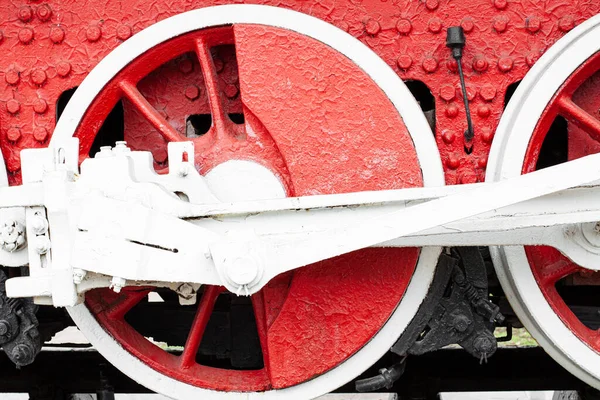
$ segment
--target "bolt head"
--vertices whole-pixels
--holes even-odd
[[[195,85],[190,85],[186,87],[184,91],[184,95],[190,100],[195,100],[199,98],[200,94],[200,89]]]
[[[6,108],[9,113],[13,115],[17,114],[20,110],[21,106],[19,102],[18,101],[14,99],[10,99],[6,104]]]
[[[5,336],[9,333],[10,329],[10,324],[5,320],[1,320],[0,323],[0,336]]]
[[[40,236],[35,238],[34,247],[35,251],[39,254],[41,255],[46,254],[51,247],[51,244],[49,239],[45,236]]]
[[[70,74],[71,70],[71,64],[65,61],[61,62],[60,61],[56,67],[57,74],[61,77],[66,77]]]
[[[177,293],[184,298],[187,299],[191,298],[191,296],[193,296],[195,292],[193,286],[187,283],[182,283],[177,289]]]
[[[59,44],[62,43],[65,37],[65,32],[63,28],[59,27],[53,27],[50,32],[50,37],[51,41],[55,44]]]
[[[51,18],[52,14],[52,10],[51,9],[47,4],[43,4],[37,8],[36,13],[37,17],[42,21],[47,21]]]
[[[453,325],[455,329],[459,332],[465,332],[468,328],[470,326],[471,322],[468,317],[462,314],[458,314],[460,315],[455,315],[453,319]]]
[[[235,284],[240,286],[247,285],[254,281],[258,277],[259,271],[259,267],[255,259],[249,256],[240,256],[230,262],[227,268],[227,274],[229,279]]]
[[[22,29],[18,32],[18,36],[19,40],[22,44],[28,44],[32,41],[34,37],[34,33],[33,29],[27,27]]]
[[[412,25],[410,20],[406,19],[401,19],[396,23],[396,27],[397,31],[401,34],[406,35],[410,33],[412,29]]]
[[[111,289],[116,293],[120,293],[122,288],[126,285],[126,280],[123,278],[114,276],[111,280],[109,287]]]
[[[19,344],[12,349],[11,356],[17,365],[23,365],[28,364],[32,361],[33,357],[33,353],[29,346],[23,344]]]
[[[44,127],[36,127],[34,130],[33,135],[36,141],[40,142],[41,143],[45,142],[49,135],[48,130]]]
[[[366,23],[365,26],[365,30],[369,35],[373,36],[377,35],[380,32],[381,28],[379,22],[373,19],[369,19]]]
[[[480,335],[475,339],[473,344],[476,351],[483,354],[489,354],[494,351],[497,346],[496,342],[491,340],[487,335]]]
[[[11,69],[5,72],[5,81],[10,85],[16,85],[20,80],[20,73],[13,69]]]
[[[36,235],[42,235],[46,233],[48,229],[48,223],[46,219],[43,217],[38,215],[33,218],[32,217],[31,226],[33,230]]]

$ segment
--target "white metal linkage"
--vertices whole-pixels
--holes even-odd
[[[7,283],[8,295],[15,297],[36,297],[38,302],[64,306],[76,305],[84,292],[96,287],[109,286],[118,291],[126,284],[178,287],[183,283],[222,285],[234,293],[252,295],[280,273],[370,246],[548,245],[555,247],[578,264],[597,270],[600,247],[600,189],[594,182],[600,180],[600,155],[592,155],[557,166],[498,182],[450,187],[422,188],[226,203],[219,203],[202,176],[197,173],[192,161],[180,162],[166,175],[157,175],[152,168],[150,152],[130,151],[122,141],[112,148],[104,148],[92,159],[85,160],[77,171],[78,145],[76,138],[58,148],[25,150],[22,157],[24,186],[0,189],[0,206],[19,211],[25,225],[29,247],[3,254],[6,259],[14,258],[7,265],[22,265],[22,260],[29,259],[31,276],[10,279]],[[183,160],[182,153],[193,154],[193,143],[171,143],[169,150],[174,160]],[[271,176],[269,186],[278,181]],[[181,193],[190,201],[180,200]]]

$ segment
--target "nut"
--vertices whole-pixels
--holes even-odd
[[[76,284],[80,284],[86,276],[87,275],[87,271],[78,268],[74,268],[73,271],[73,282]]]
[[[120,293],[121,289],[126,285],[126,281],[124,278],[118,277],[117,278],[116,276],[112,278],[109,288],[113,290],[116,293]]]
[[[0,244],[3,250],[10,252],[13,252],[23,247],[26,241],[25,238],[25,228],[19,221],[11,221],[5,222],[0,230]]]

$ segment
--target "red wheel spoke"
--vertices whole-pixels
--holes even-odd
[[[267,319],[265,311],[264,296],[263,292],[260,292],[252,296],[252,301],[255,317],[257,329],[261,347],[264,367],[270,379],[270,369],[268,347],[268,332]]]
[[[566,118],[566,119],[585,131],[595,140],[600,141],[600,121],[583,109],[574,103],[572,99],[566,96],[560,96],[556,99],[559,109],[559,114]]]
[[[122,293],[120,293],[117,301],[111,304],[107,312],[110,318],[117,319],[121,319],[136,305],[147,296],[151,289],[137,288],[139,289],[124,289]]]
[[[181,356],[180,367],[183,369],[189,368],[195,364],[195,358],[198,350],[205,330],[211,315],[218,296],[222,292],[222,288],[218,286],[206,286],[203,294],[200,300],[198,308],[192,324],[190,332],[186,341],[184,349]]]
[[[175,142],[184,140],[182,136],[148,101],[139,91],[136,86],[126,81],[121,81],[119,85],[124,95],[137,109],[167,141]]]
[[[577,271],[580,267],[570,261],[565,259],[561,259],[561,260],[548,264],[536,267],[541,282],[546,285],[553,286],[557,283],[556,282],[572,274]]]
[[[227,132],[228,118],[224,112],[222,95],[219,87],[219,83],[216,68],[210,50],[210,45],[202,38],[195,41],[195,47],[197,55],[202,72],[211,110],[213,125],[217,136],[225,135]]]

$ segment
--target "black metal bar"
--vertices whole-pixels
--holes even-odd
[[[556,363],[540,348],[524,348],[514,349],[500,348],[487,364],[482,365],[474,358],[462,350],[446,349],[419,356],[411,356],[407,359],[406,371],[391,389],[383,389],[382,392],[396,392],[409,398],[422,395],[426,398],[440,392],[465,391],[536,390],[583,390],[587,386],[574,377]],[[60,389],[65,393],[95,393],[99,386],[101,364],[107,364],[104,371],[110,378],[110,383],[115,393],[151,393],[147,389],[128,378],[115,368],[107,363],[103,357],[95,351],[75,350],[48,351],[44,349],[33,364],[18,370],[4,354],[0,354],[0,393],[12,392],[23,393],[29,392],[33,386],[52,385]],[[368,377],[377,374],[378,368],[391,365],[391,355],[383,358],[360,377]],[[355,393],[354,383],[351,382],[336,391],[342,393]]]

